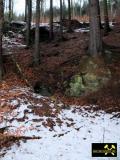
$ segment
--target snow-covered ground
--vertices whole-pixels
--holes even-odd
[[[0,127],[6,126],[10,126],[7,132],[10,134],[26,136],[38,136],[42,138],[40,139],[29,140],[25,142],[21,141],[19,147],[16,143],[8,149],[4,149],[0,151],[0,155],[6,153],[4,157],[1,157],[1,160],[23,160],[21,159],[28,160],[120,160],[120,119],[113,118],[114,113],[112,114],[107,114],[102,111],[93,112],[91,105],[91,110],[89,106],[84,107],[76,106],[66,107],[66,109],[62,109],[56,115],[52,116],[51,115],[47,116],[40,116],[35,114],[32,109],[35,108],[43,109],[46,105],[50,107],[53,113],[55,113],[58,107],[64,108],[64,104],[58,104],[54,103],[46,98],[47,97],[42,97],[35,94],[30,93],[30,91],[22,89],[21,92],[22,92],[31,96],[30,100],[24,96],[21,98],[16,97],[16,99],[10,101],[11,106],[12,105],[17,107],[9,113],[5,114],[3,122],[0,125]],[[100,143],[104,142],[105,143],[118,143],[118,158],[91,158],[91,144],[96,142]],[[36,105],[32,100],[34,97],[37,101]],[[39,101],[42,99],[44,101]],[[12,91],[15,92],[15,90]]]
[[[11,34],[14,36],[12,38],[8,37],[5,37],[4,35],[3,40],[3,47],[4,49],[8,48],[8,50],[11,48],[17,48],[15,47],[19,48],[23,48],[27,46],[26,45],[22,44],[22,42],[24,38],[21,34],[15,34],[15,33],[11,31]]]

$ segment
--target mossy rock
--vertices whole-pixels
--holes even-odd
[[[70,83],[69,84],[69,88],[66,89],[65,94],[68,95],[77,97],[81,95],[84,91],[84,87],[85,87],[82,81],[82,79],[80,75],[76,75],[72,77]]]
[[[79,71],[80,71],[78,74],[73,76],[68,83],[69,88],[68,86],[66,89],[65,94],[68,96],[78,97],[85,94],[85,95],[91,93],[89,92],[94,92],[98,90],[104,86],[110,79],[111,78],[111,74],[110,70],[106,67],[104,62],[103,59],[100,59],[88,57],[86,56],[85,58],[84,56],[79,67]]]

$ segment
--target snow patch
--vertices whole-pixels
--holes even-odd
[[[32,160],[92,160],[91,153],[91,143],[118,143],[118,158],[115,159],[118,160],[120,156],[120,119],[116,118],[112,119],[113,115],[111,114],[107,114],[103,111],[99,111],[93,112],[93,110],[89,111],[87,110],[90,106],[83,107],[79,106],[71,106],[70,109],[62,109],[59,114],[54,117],[42,116],[37,115],[32,112],[31,103],[27,98],[25,99],[16,99],[11,102],[12,105],[17,105],[17,108],[13,110],[11,115],[8,116],[7,122],[7,126],[11,126],[7,132],[17,135],[15,134],[26,136],[39,136],[42,138],[38,140],[29,140],[25,142],[21,141],[20,146],[14,145],[5,151],[4,149],[0,151],[0,155],[6,152],[5,156],[0,159],[3,160],[19,160],[23,159],[27,160],[31,159]],[[33,94],[27,90],[23,89],[21,90],[27,94],[31,94],[33,98],[42,99],[47,99],[44,97],[38,96],[37,94]],[[38,106],[32,102],[32,105],[39,108],[39,109],[45,105],[39,102]],[[55,110],[56,105],[52,101],[49,106],[51,109]],[[48,121],[53,124],[52,129],[49,125],[45,125]],[[109,158],[102,158],[102,160],[109,160]],[[101,160],[101,158],[95,158],[95,160]],[[20,121],[23,117],[25,118]],[[59,107],[63,104],[59,105]]]

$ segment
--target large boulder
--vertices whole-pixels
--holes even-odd
[[[49,28],[46,26],[39,26],[39,38],[40,42],[43,41],[48,41],[49,39]],[[35,41],[35,29],[36,29],[34,24],[31,28],[30,33],[30,37],[31,43],[32,45]],[[22,33],[25,38],[26,36],[26,32],[27,32],[26,28],[24,28],[21,33]]]
[[[11,22],[10,23],[10,27],[11,31],[19,33],[17,32],[22,31],[22,29],[24,29],[26,25],[26,22],[22,21],[13,21]]]
[[[82,28],[83,24],[81,24],[78,20],[74,19],[73,19],[70,21],[71,27],[72,30],[80,28]],[[62,22],[62,26],[66,28],[70,27],[69,26],[69,20],[67,19],[63,19]],[[60,23],[60,22],[59,21],[59,23]]]
[[[109,81],[111,77],[111,73],[109,69],[105,66],[104,60],[101,58],[94,58],[88,57],[86,56],[81,59],[79,67],[79,73],[76,75],[72,76],[69,82],[67,82],[67,86],[68,86],[65,91],[65,93],[67,96],[71,96],[78,97],[82,95],[86,95],[92,92],[98,91],[101,88]],[[66,82],[65,83],[66,85]]]
[[[40,41],[44,41],[49,40],[49,30],[47,26],[39,26],[39,35]],[[34,25],[31,29],[31,34],[30,32],[31,40],[33,43],[35,39],[35,27]]]

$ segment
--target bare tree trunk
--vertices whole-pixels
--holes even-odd
[[[4,15],[4,11],[3,0],[0,0],[0,82],[2,79],[3,72],[3,68],[2,55],[2,41],[3,31],[3,27]]]
[[[103,0],[104,4],[104,18],[105,26],[104,27],[105,33],[108,33],[110,30],[109,22],[108,11],[108,5],[107,0]]]
[[[14,1],[12,0],[12,11],[11,15],[12,13],[11,17],[12,15],[12,19],[13,21],[14,11]]]
[[[119,4],[117,0],[112,0],[111,6],[111,10],[112,20],[114,22],[117,12],[118,6]]]
[[[66,18],[65,11],[66,7],[65,4],[65,0],[63,0],[63,5],[62,3],[63,8],[62,6],[63,10],[63,14],[62,17],[63,15],[62,19],[65,19]]]
[[[100,25],[101,30],[103,28],[101,22],[101,18],[100,5],[98,0],[97,6],[98,4],[97,8],[98,6],[98,13]]]
[[[51,41],[53,38],[53,0],[50,0],[50,34],[49,32],[50,35],[49,36]]]
[[[36,24],[35,37],[35,48],[34,59],[34,63],[35,65],[39,65],[40,61],[40,53],[39,40],[40,32],[39,34],[40,30],[39,32],[40,18],[40,0],[36,0]]]
[[[27,28],[26,39],[27,47],[30,47],[31,42],[30,39],[31,26],[32,14],[32,1],[31,0],[27,0]]]
[[[63,11],[63,7],[62,9],[63,5],[62,0],[60,0],[60,36],[62,40],[63,38],[63,27],[62,23]]]
[[[81,7],[82,3],[82,0],[78,0],[81,2],[79,2],[80,8],[80,16],[82,16],[82,5]]]
[[[102,37],[100,27],[100,21],[98,5],[98,0],[89,0],[90,17],[90,35],[89,48],[89,52],[91,56],[98,56],[102,54]]]
[[[68,0],[68,18],[69,22],[68,31],[71,31],[71,2],[72,1]]]
[[[12,0],[9,0],[9,22],[13,21],[12,20]]]
[[[69,0],[72,2],[70,2],[71,8],[71,16],[73,20],[74,17],[74,9],[73,0]]]
[[[27,0],[25,0],[25,18],[24,20],[26,23],[27,19]]]

